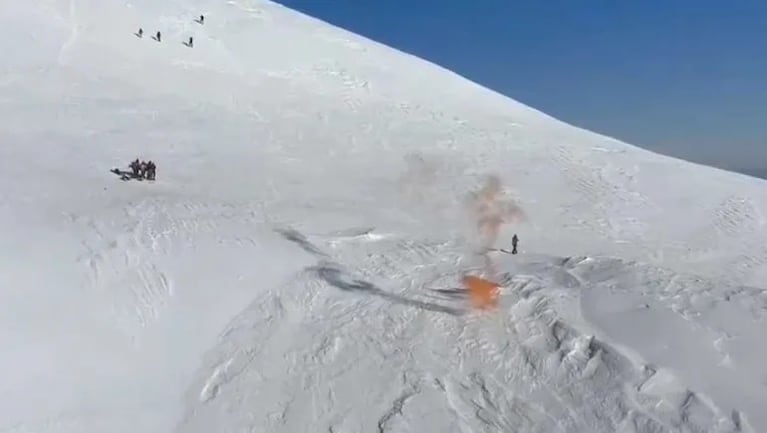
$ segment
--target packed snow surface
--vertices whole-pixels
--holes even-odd
[[[52,0],[5,2],[0,9],[0,50],[0,363],[0,433],[383,432],[767,432],[767,182],[666,157],[573,127],[420,60],[266,1]],[[489,310],[473,309],[461,280],[468,273],[500,284],[499,305]],[[124,180],[112,173],[137,157],[157,162],[157,181]],[[519,255],[508,254],[513,233],[519,234]]]

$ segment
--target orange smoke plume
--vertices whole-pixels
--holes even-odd
[[[491,281],[475,276],[468,275],[463,277],[463,284],[468,289],[471,301],[474,307],[481,309],[488,309],[496,307],[498,302],[499,286]]]
[[[495,175],[489,175],[480,189],[471,195],[470,205],[481,244],[488,249],[494,246],[504,225],[524,219],[524,214],[521,208],[512,201],[505,197],[500,178]],[[499,295],[499,285],[490,280],[474,276],[464,276],[462,281],[469,293],[469,297],[473,306],[480,309],[490,309],[497,306]],[[495,265],[489,251],[480,252],[485,261],[484,266],[486,273],[492,276],[497,274]]]
[[[478,232],[485,247],[492,247],[497,240],[503,225],[513,222],[519,221],[524,218],[524,214],[520,208],[514,203],[504,199],[502,186],[499,177],[495,175],[489,175],[481,189],[473,194],[471,203],[477,227]]]

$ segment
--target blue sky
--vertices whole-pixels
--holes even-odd
[[[287,6],[362,35],[442,65],[470,79],[563,120],[641,146],[683,158],[739,170],[767,170],[767,0],[643,0],[639,1],[593,0],[277,0]]]

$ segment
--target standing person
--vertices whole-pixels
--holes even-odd
[[[159,31],[157,31],[156,35],[156,39],[159,43],[161,40],[161,32]]]
[[[137,159],[131,162],[129,166],[132,172],[134,178],[139,177],[139,173],[140,165],[138,157]]]
[[[200,15],[199,22],[200,24],[204,24],[204,16],[202,15]]]
[[[139,38],[143,37],[143,28],[139,28],[137,34],[137,35]]]
[[[517,235],[518,234],[514,234],[512,238],[512,254],[517,254],[517,248],[519,239]]]
[[[150,160],[150,161],[147,162],[147,172],[146,176],[147,180],[155,180],[156,174],[156,166],[154,162]]]

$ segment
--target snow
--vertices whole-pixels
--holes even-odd
[[[761,343],[767,330],[767,182],[658,155],[566,124],[426,62],[266,1],[73,1],[16,2],[0,9],[0,23],[7,33],[0,43],[0,233],[0,432],[337,432],[759,432],[767,430],[767,349]],[[490,312],[471,309],[460,281],[467,272],[501,282],[500,305]],[[158,162],[156,182],[123,181],[108,171],[138,157]],[[491,248],[508,249],[513,233],[520,236],[520,255],[510,255]],[[159,28],[163,42],[150,39]],[[194,49],[182,44],[193,35]]]

